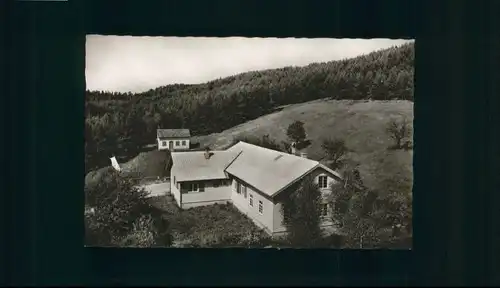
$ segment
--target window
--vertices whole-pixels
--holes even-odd
[[[162,146],[167,146],[167,141],[162,141],[162,145],[161,143]]]
[[[241,188],[242,188],[240,183],[236,182],[236,192],[239,194],[241,194]]]
[[[191,183],[183,184],[183,188],[185,184],[186,185],[185,192],[189,193],[192,192],[204,192],[205,190],[205,186],[203,182],[195,182]]]
[[[184,139],[182,142],[183,147],[184,146],[186,145],[186,141]]]
[[[189,187],[188,191],[191,192],[197,192],[199,191],[199,187],[198,183],[190,183],[188,187]]]
[[[180,145],[180,141],[175,141],[175,146],[179,146]]]
[[[249,204],[252,208],[253,206],[253,196],[251,193],[249,196]]]
[[[262,213],[263,215],[263,202],[259,200],[259,201],[258,205],[259,203],[258,210],[261,215]]]
[[[242,186],[242,195],[243,193],[245,200],[247,197],[247,187],[243,185]]]
[[[175,187],[176,181],[176,179],[174,175],[173,179],[173,183]]]
[[[321,204],[320,209],[320,216],[323,217],[327,216],[328,214],[328,204]]]
[[[319,176],[318,179],[319,188],[327,188],[327,176],[322,175],[324,176]]]

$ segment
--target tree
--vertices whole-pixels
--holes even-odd
[[[379,242],[380,223],[377,218],[379,214],[374,209],[375,198],[373,193],[367,190],[361,190],[351,183],[341,182],[332,186],[332,201],[333,210],[332,219],[337,225],[344,235],[343,246],[346,248],[374,248]]]
[[[326,154],[328,159],[330,168],[335,170],[341,168],[345,155],[348,151],[344,140],[338,139],[327,139],[323,141],[321,146]]]
[[[166,238],[166,224],[159,218],[154,209],[147,201],[147,192],[143,189],[139,189],[133,186],[132,182],[115,172],[108,177],[102,177],[100,181],[95,185],[85,187],[85,204],[88,212],[85,215],[86,229],[87,233],[86,241],[86,245],[106,246],[121,245],[124,238],[131,237],[129,233],[136,233],[140,230],[144,232],[146,225],[152,235],[160,235]],[[143,221],[146,219],[146,224],[136,221]]]
[[[302,144],[305,141],[306,137],[306,133],[304,127],[304,123],[300,121],[295,121],[295,122],[289,125],[287,131],[287,135],[290,140],[298,145]]]
[[[403,118],[400,122],[394,119],[390,121],[387,125],[386,131],[390,134],[389,135],[395,142],[394,149],[406,149],[410,148],[411,142],[410,137],[411,139],[411,128],[406,118]]]
[[[314,182],[312,177],[307,177],[299,184],[294,186],[291,193],[286,194],[282,200],[283,223],[287,227],[288,239],[293,246],[300,247],[306,247],[310,248],[318,245],[322,239],[322,235],[320,227],[320,205],[322,202],[322,195],[317,186]]]
[[[332,186],[332,196],[330,200],[334,209],[332,219],[338,226],[344,234],[344,246],[347,248],[374,248],[389,240],[393,241],[398,238],[411,236],[411,231],[412,209],[411,198],[406,191],[404,179],[394,180],[397,184],[385,183],[385,191],[375,191],[366,188],[357,176],[356,169],[355,168],[345,171],[344,180]],[[394,233],[396,227],[403,227],[407,229],[406,234],[395,235]],[[390,234],[391,230],[394,232],[391,236]],[[397,178],[396,174],[393,178]]]

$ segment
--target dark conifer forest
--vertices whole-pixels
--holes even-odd
[[[109,164],[109,157],[121,151],[128,151],[135,156],[142,146],[155,142],[157,128],[190,128],[192,135],[202,135],[219,132],[234,126],[273,112],[280,106],[305,102],[318,99],[387,100],[406,100],[413,101],[414,71],[414,44],[410,43],[350,59],[313,64],[303,67],[288,67],[277,69],[249,72],[195,85],[174,84],[156,88],[142,93],[122,93],[102,91],[86,91],[85,119],[85,154],[86,172]]]

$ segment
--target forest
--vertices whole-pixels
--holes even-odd
[[[85,162],[86,172],[109,165],[109,158],[123,150],[135,157],[142,147],[155,141],[157,128],[189,128],[192,135],[203,135],[220,132],[224,130],[270,113],[284,105],[300,103],[318,99],[387,100],[413,100],[414,74],[414,43],[409,43],[354,58],[323,63],[316,63],[301,67],[288,67],[277,69],[249,72],[195,85],[174,84],[161,87],[140,93],[122,93],[103,91],[86,91],[85,118]]]

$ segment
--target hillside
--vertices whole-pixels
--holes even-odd
[[[303,67],[289,67],[270,70],[249,72],[197,85],[169,85],[138,94],[87,91],[86,100],[86,165],[87,171],[107,165],[110,156],[125,148],[132,155],[136,155],[139,147],[154,142],[156,128],[190,128],[193,135],[203,135],[220,132],[273,112],[277,107],[320,99],[381,100],[391,100],[395,99],[413,101],[413,75],[414,45],[410,43],[350,59],[313,64]]]
[[[171,159],[170,154],[167,149],[162,151],[154,150],[153,151],[143,152],[139,153],[136,157],[127,162],[120,164],[122,170],[120,174],[123,176],[134,178],[144,178],[169,177],[169,170],[171,166]],[[105,166],[105,167],[89,172],[85,177],[85,186],[88,187],[94,185],[103,179],[110,176],[112,174],[117,172],[110,166]]]
[[[195,141],[199,141],[204,145],[208,145],[213,149],[222,149],[230,145],[233,139],[242,136],[250,135],[259,137],[268,134],[274,140],[280,142],[286,140],[286,130],[289,124],[297,120],[304,122],[307,138],[311,140],[311,145],[305,149],[309,158],[319,160],[324,156],[321,146],[321,140],[329,138],[340,138],[345,140],[347,146],[351,151],[347,157],[359,164],[359,168],[363,179],[368,187],[376,189],[385,187],[384,181],[390,180],[393,176],[400,173],[411,182],[412,176],[412,151],[392,150],[387,149],[394,143],[386,132],[386,126],[391,118],[406,117],[409,121],[413,121],[413,103],[409,101],[368,101],[330,100],[317,100],[285,107],[281,111],[266,115],[224,131],[204,136],[195,137]]]

